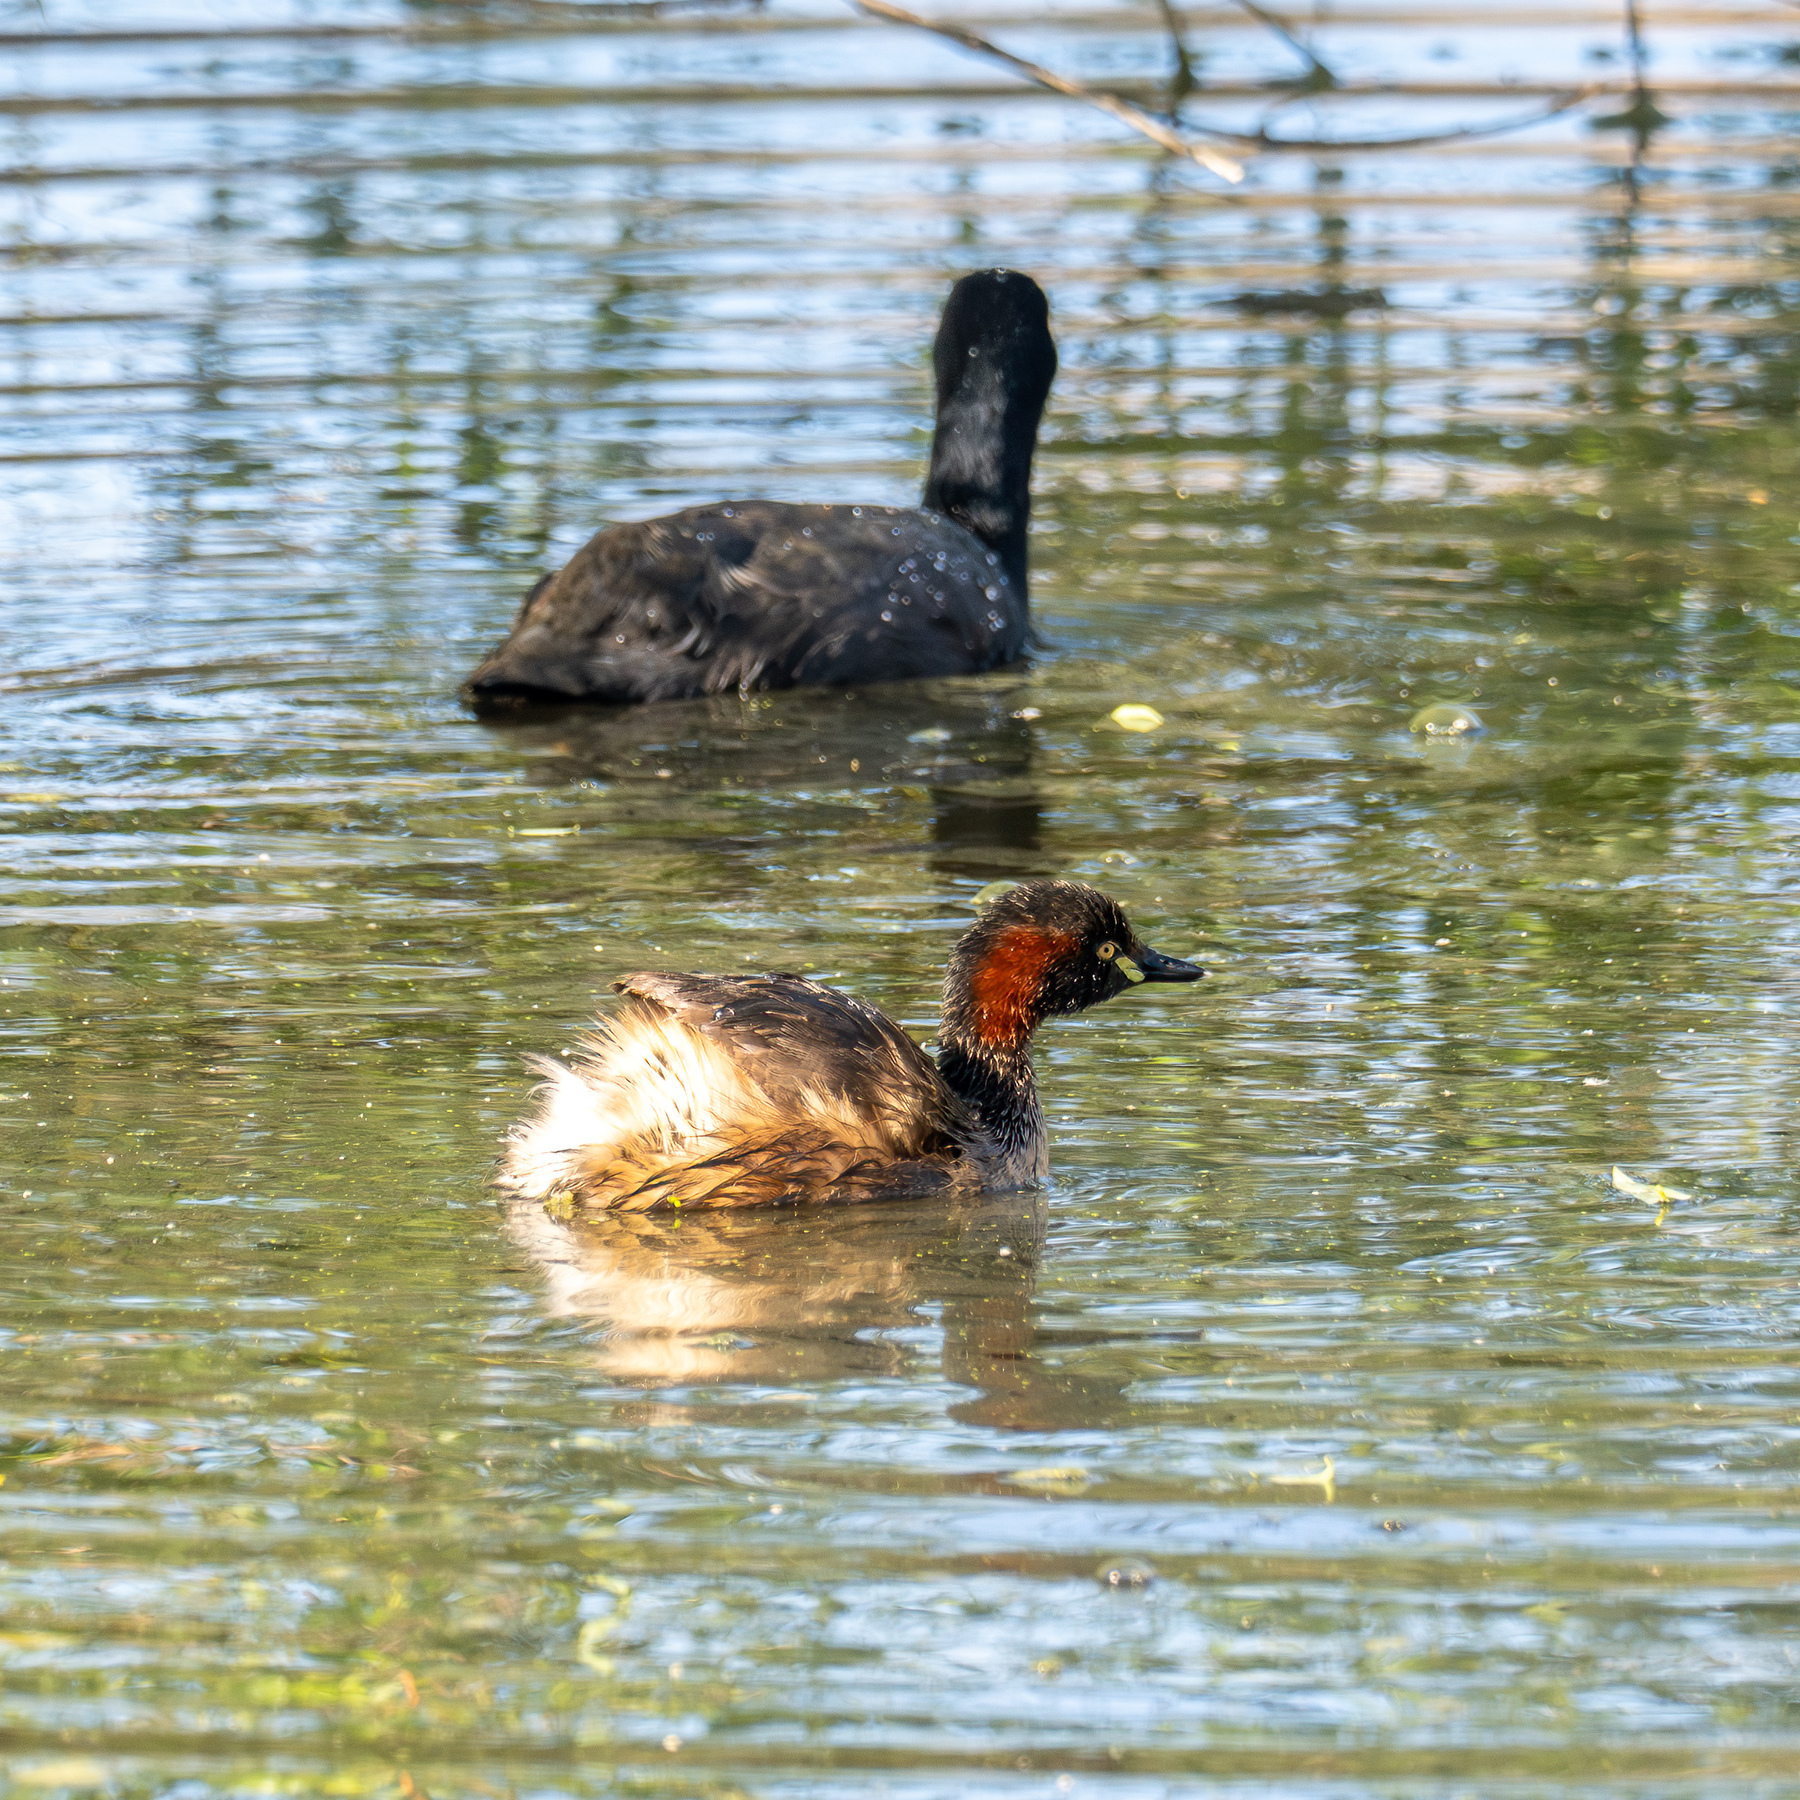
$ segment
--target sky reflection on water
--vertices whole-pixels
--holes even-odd
[[[1800,792],[1791,17],[1647,14],[1671,129],[1632,173],[1624,139],[1571,117],[1519,137],[1361,159],[1263,158],[1238,198],[935,44],[816,18],[634,28],[367,7],[247,14],[170,2],[14,11],[10,30],[192,33],[12,48],[1,480],[7,591],[1,893],[0,1766],[22,1793],[755,1796],[1687,1796],[1796,1794],[1794,883]],[[944,953],[984,882],[1073,873],[1117,892],[1151,941],[1214,972],[1048,1028],[1040,1045],[1056,1175],[1044,1196],[753,1219],[565,1224],[496,1207],[483,1177],[526,1088],[519,1055],[562,1046],[621,969],[806,967],[930,1032]],[[967,682],[476,723],[453,695],[530,580],[600,524],[731,492],[898,503],[917,494],[930,409],[925,345],[950,276],[1004,261],[1047,286],[1063,359],[1037,471],[1034,662]],[[1615,20],[1479,8],[1455,23],[1348,18],[1317,43],[1357,80],[1541,86],[1618,69]],[[1057,67],[1148,80],[1165,68],[1150,11],[1060,9],[1060,23],[987,27]],[[1195,16],[1211,115],[1253,122],[1292,56],[1248,26]],[[1373,134],[1521,108],[1522,97],[1387,91],[1278,123]],[[1473,706],[1487,731],[1445,742],[1408,729],[1426,704]],[[1149,734],[1110,722],[1122,702],[1163,715]]]

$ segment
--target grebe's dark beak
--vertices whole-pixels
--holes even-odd
[[[1191,982],[1203,978],[1208,971],[1196,964],[1168,956],[1144,946],[1135,960],[1145,982]]]

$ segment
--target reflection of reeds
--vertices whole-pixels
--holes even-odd
[[[1177,119],[1181,103],[1197,84],[1192,61],[1182,34],[1181,22],[1170,0],[1157,0],[1169,36],[1175,61],[1170,82],[1169,109],[1172,120]]]
[[[1233,160],[1187,140],[1116,93],[1094,88],[1008,51],[961,25],[928,19],[885,0],[851,0],[861,11],[900,24],[926,31],[1005,64],[1038,85],[1106,111],[1167,150],[1195,162],[1234,184],[1242,180],[1243,168]],[[1428,147],[1521,131],[1570,111],[1604,89],[1606,84],[1587,83],[1552,92],[1549,106],[1505,120],[1398,137],[1360,139],[1275,137],[1265,125],[1247,133],[1203,122],[1185,121],[1193,130],[1246,148],[1334,153]],[[1309,73],[1297,84],[1282,84],[1288,98],[1343,90],[1336,76],[1287,25],[1253,0],[1240,0],[1246,11],[1308,59]],[[1630,111],[1604,123],[1627,123],[1640,132],[1640,141],[1666,119],[1651,103],[1643,86],[1641,33],[1633,0],[1627,0],[1629,31],[1637,77],[1637,97]],[[1177,116],[1182,99],[1196,88],[1192,61],[1170,0],[1158,0],[1176,61],[1170,88],[1170,116]]]

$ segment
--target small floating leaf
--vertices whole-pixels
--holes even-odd
[[[1047,1494],[1077,1495],[1097,1479],[1084,1468],[1077,1466],[1048,1466],[1009,1473],[1003,1478],[1010,1484],[1035,1490]]]
[[[1161,727],[1165,722],[1163,716],[1153,707],[1141,704],[1121,704],[1108,715],[1111,722],[1128,731],[1146,733]]]
[[[1639,1181],[1616,1164],[1611,1170],[1611,1183],[1615,1190],[1659,1206],[1675,1201],[1691,1200],[1694,1196],[1688,1191]]]
[[[917,744],[944,744],[951,741],[953,734],[949,729],[941,726],[932,726],[910,734],[905,741]]]
[[[1318,1486],[1321,1490],[1326,1504],[1334,1504],[1336,1494],[1335,1465],[1331,1456],[1324,1456],[1322,1469],[1315,1473],[1283,1475],[1273,1475],[1268,1478],[1273,1484],[1295,1486]]]

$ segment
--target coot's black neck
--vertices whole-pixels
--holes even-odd
[[[953,1030],[945,1030],[936,1062],[947,1085],[977,1116],[995,1154],[989,1175],[998,1185],[1025,1184],[1042,1179],[1048,1170],[1047,1139],[1030,1056],[1028,1037],[1000,1048]]]
[[[937,398],[936,428],[923,506],[953,518],[995,551],[1008,578],[1025,591],[1031,466],[1042,409],[1056,368],[1056,351],[1048,329],[1046,300],[1034,281],[1016,272],[992,270],[966,276],[952,289],[934,345]]]

